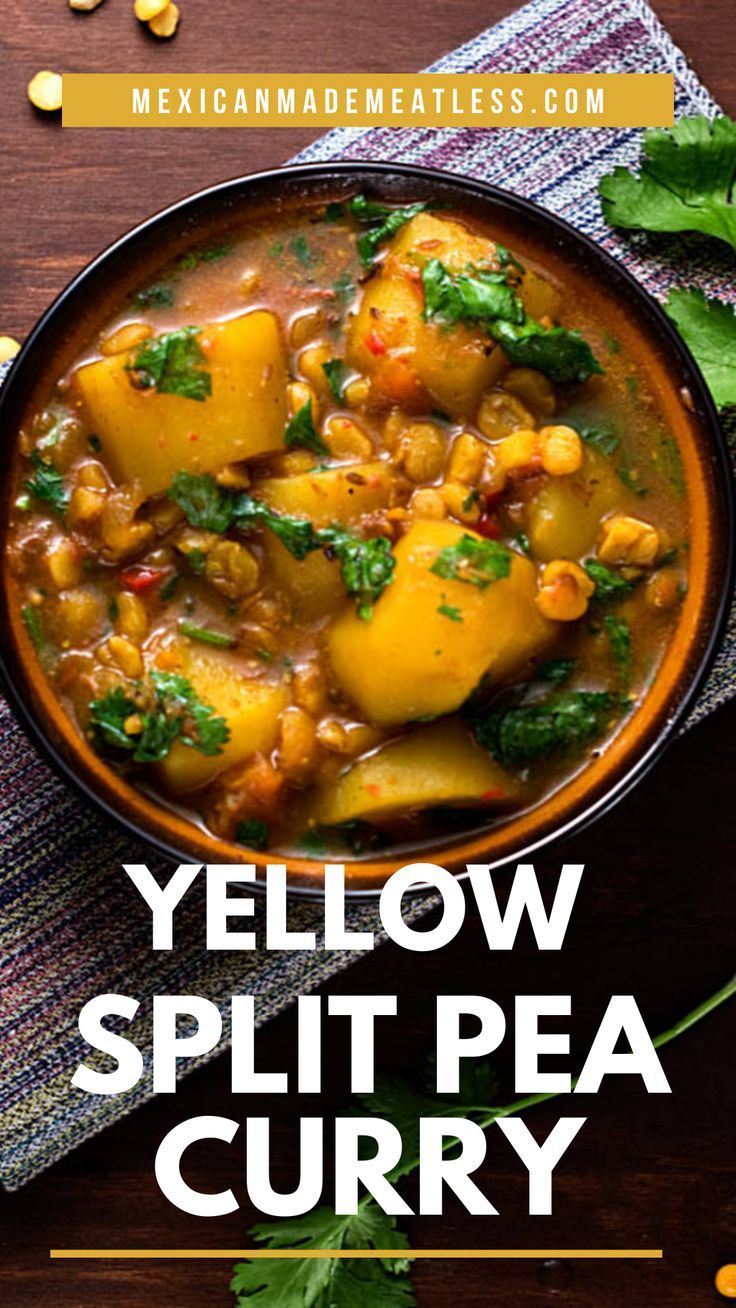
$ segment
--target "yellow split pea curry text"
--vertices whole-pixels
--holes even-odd
[[[66,710],[95,749],[131,781],[218,836],[249,848],[358,856],[373,849],[414,845],[489,825],[542,801],[604,747],[648,688],[674,625],[687,571],[687,500],[678,451],[627,351],[553,278],[522,264],[474,220],[420,203],[396,209],[357,195],[348,201],[301,210],[180,256],[132,296],[21,433],[10,557],[26,625],[48,677]]]

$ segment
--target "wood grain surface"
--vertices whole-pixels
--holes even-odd
[[[134,20],[128,0],[108,0],[92,15],[72,14],[62,0],[12,1],[3,8],[1,51],[0,185],[3,219],[0,330],[22,337],[51,299],[94,253],[130,226],[183,194],[239,173],[282,162],[311,138],[306,130],[66,132],[35,114],[24,97],[26,80],[40,67],[94,71],[415,70],[507,13],[510,0],[416,0],[402,11],[390,0],[347,5],[344,0],[218,0],[180,0],[183,23],[173,45],[157,44]],[[475,1220],[453,1205],[443,1218],[408,1221],[411,1243],[427,1247],[663,1247],[662,1263],[578,1263],[550,1269],[536,1263],[425,1262],[415,1272],[419,1308],[441,1308],[460,1297],[468,1308],[490,1304],[520,1308],[702,1308],[719,1303],[712,1279],[721,1262],[736,1261],[736,1198],[733,1165],[734,1012],[723,1009],[662,1055],[674,1094],[652,1097],[623,1077],[593,1098],[539,1108],[527,1120],[532,1129],[546,1134],[561,1111],[587,1112],[588,1121],[557,1172],[554,1217],[529,1219],[524,1169],[493,1130],[480,1180],[501,1216]],[[385,1049],[384,1067],[416,1072],[432,1042],[432,996],[442,992],[489,993],[507,1008],[515,993],[571,993],[573,1000],[572,1064],[578,1066],[610,994],[635,993],[651,1030],[659,1030],[720,986],[733,971],[734,878],[728,852],[736,836],[732,781],[736,759],[736,705],[675,743],[633,795],[589,831],[538,860],[538,869],[554,877],[563,859],[586,862],[587,872],[563,953],[539,956],[526,936],[512,955],[489,955],[478,921],[468,921],[460,939],[438,955],[408,955],[389,945],[330,983],[331,993],[390,991],[399,995],[398,1031]],[[287,1185],[294,1171],[295,1119],[300,1111],[335,1113],[346,1100],[346,1043],[338,1022],[325,1054],[326,1093],[317,1106],[293,1100],[267,1104],[229,1095],[226,1057],[186,1080],[175,1097],[163,1097],[86,1145],[15,1196],[0,1196],[0,1305],[13,1308],[229,1308],[229,1267],[224,1263],[111,1264],[49,1262],[50,1246],[241,1246],[255,1216],[245,1202],[239,1153],[221,1147],[193,1152],[188,1175],[205,1190],[232,1186],[244,1206],[238,1215],[210,1224],[182,1215],[161,1196],[152,1174],[157,1144],[173,1123],[203,1112],[234,1116],[273,1113],[275,1182]],[[658,0],[657,11],[723,107],[736,113],[731,42],[732,0]],[[262,1068],[290,1068],[295,1016],[289,1012],[265,1028],[258,1050]]]

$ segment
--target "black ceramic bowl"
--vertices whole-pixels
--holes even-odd
[[[632,277],[597,246],[556,217],[522,199],[481,182],[431,170],[394,164],[339,163],[295,166],[235,179],[189,197],[131,230],[84,269],[50,307],[29,336],[0,393],[2,523],[8,524],[13,443],[24,416],[129,290],[171,257],[242,221],[366,191],[391,204],[422,199],[478,217],[523,255],[537,252],[545,268],[574,280],[582,298],[604,304],[625,344],[645,367],[667,422],[680,447],[688,483],[692,536],[690,585],[677,627],[653,684],[610,747],[545,802],[485,832],[452,837],[435,851],[435,860],[459,873],[469,861],[498,866],[570,833],[603,812],[643,776],[693,704],[720,639],[732,590],[733,515],[730,467],[718,417],[697,365],[664,313]],[[263,870],[268,858],[215,839],[132,787],[97,758],[58,705],[43,677],[11,596],[12,583],[5,568],[0,595],[0,623],[4,636],[0,669],[6,694],[28,736],[68,783],[115,821],[168,857],[214,863],[254,862]],[[351,894],[376,894],[391,871],[412,856],[349,864],[348,885]],[[323,867],[312,859],[290,859],[294,887],[303,894],[321,894]]]

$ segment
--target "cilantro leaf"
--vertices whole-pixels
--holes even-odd
[[[392,580],[395,564],[391,541],[385,537],[375,537],[363,540],[337,525],[319,530],[316,534],[320,545],[324,547],[329,558],[333,556],[340,561],[342,578],[347,594],[357,599],[359,616],[365,620],[371,620],[372,606]]]
[[[338,404],[343,403],[343,391],[347,369],[344,360],[339,358],[334,358],[325,362],[322,366],[333,396]]]
[[[221,534],[228,528],[232,519],[232,497],[224,488],[220,487],[210,474],[195,474],[181,471],[175,475],[167,496],[183,510],[192,526]]]
[[[423,201],[408,206],[392,208],[366,199],[363,195],[357,195],[350,201],[350,210],[353,216],[369,229],[358,238],[357,246],[359,257],[364,268],[370,267],[374,260],[379,246],[383,241],[390,238],[407,222],[428,207]]]
[[[34,471],[34,476],[25,481],[26,488],[39,500],[49,504],[53,510],[63,515],[68,505],[69,499],[69,494],[65,487],[65,480],[63,474],[44,461],[36,449],[31,454],[31,461]]]
[[[265,822],[258,819],[246,819],[239,822],[236,833],[236,841],[255,850],[262,851],[267,848],[269,840],[269,829]]]
[[[507,283],[505,272],[473,270],[453,277],[438,259],[432,259],[425,266],[422,273],[425,303],[424,316],[451,325],[461,322],[472,323],[502,319],[516,323],[523,323],[525,314],[522,302]]]
[[[142,308],[154,308],[171,306],[174,302],[174,293],[171,285],[166,282],[157,282],[143,289],[134,294],[133,299],[136,305]]]
[[[588,559],[584,563],[585,570],[590,578],[595,584],[594,600],[599,603],[604,604],[615,602],[628,596],[634,588],[634,582],[627,580],[601,562],[595,559]]]
[[[664,306],[666,312],[674,323],[699,364],[717,407],[723,408],[736,405],[736,311],[732,306],[713,298],[706,298],[702,291],[692,288],[671,291],[668,299]]]
[[[560,691],[542,700],[529,703],[513,703],[473,711],[471,723],[476,739],[504,765],[524,765],[563,749],[576,748],[603,734],[628,706],[628,698],[606,692],[576,691]]]
[[[572,675],[577,665],[577,660],[573,658],[548,660],[538,668],[536,675],[539,680],[546,681],[554,685],[564,684]]]
[[[609,459],[616,452],[622,440],[616,433],[612,424],[591,424],[574,422],[569,423],[577,431],[582,441]]]
[[[131,362],[126,365],[126,370],[132,374],[137,385],[145,389],[154,388],[160,393],[169,393],[197,401],[203,401],[211,394],[212,388],[211,374],[201,367],[206,359],[197,339],[199,328],[190,326],[147,339],[136,349]]]
[[[445,579],[452,579],[471,584],[483,590],[496,581],[508,577],[511,565],[511,553],[507,547],[496,541],[479,539],[466,533],[455,545],[445,547],[439,552],[430,569],[433,574]]]
[[[719,239],[736,248],[736,206],[733,199],[733,187],[736,170],[736,123],[723,116],[710,121],[703,115],[682,119],[671,129],[645,131],[638,177],[621,166],[600,180],[599,188],[604,216],[614,226],[660,232],[696,231]]]
[[[236,1264],[230,1289],[237,1295],[237,1308],[292,1308],[366,1308],[413,1308],[416,1302],[407,1272],[408,1262],[405,1258],[355,1260],[322,1258],[258,1260]],[[384,1214],[374,1202],[362,1203],[356,1215],[340,1217],[324,1206],[303,1217],[258,1225],[250,1232],[258,1242],[273,1250],[288,1248],[319,1249],[382,1248],[402,1250],[407,1247],[407,1240],[396,1228],[395,1218]]]
[[[36,649],[40,651],[45,647],[46,641],[40,612],[38,607],[30,603],[28,603],[21,608],[21,616],[27,631]]]
[[[442,603],[437,608],[436,612],[454,622],[463,622],[462,612],[459,607]]]
[[[140,687],[139,702],[119,686],[90,702],[90,722],[96,747],[129,752],[134,762],[144,763],[157,762],[167,756],[175,740],[180,739],[182,743],[208,756],[218,755],[231,734],[224,719],[213,715],[214,709],[201,703],[189,682],[178,674],[152,671],[147,685]],[[126,730],[126,723],[132,726],[133,730]]]
[[[631,635],[628,623],[622,618],[614,614],[607,614],[604,619],[604,627],[609,641],[614,662],[621,681],[627,683],[630,675],[632,658],[632,648]]]
[[[296,446],[302,447],[320,455],[330,455],[331,451],[317,431],[314,424],[311,398],[295,414],[288,422],[284,435],[285,445],[290,449]]]
[[[254,527],[262,526],[273,532],[295,558],[301,561],[311,552],[320,547],[319,539],[314,527],[310,520],[284,514],[278,514],[263,502],[246,493],[240,493],[232,499],[232,526],[245,530]]]
[[[521,324],[500,320],[488,323],[488,331],[512,364],[532,368],[544,374],[557,383],[582,382],[594,374],[602,374],[603,370],[588,344],[579,331],[560,326],[545,328],[530,317]]]

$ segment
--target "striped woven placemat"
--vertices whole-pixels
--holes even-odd
[[[0,704],[0,836],[3,852],[0,889],[0,1178],[8,1190],[17,1188],[84,1140],[150,1097],[150,1061],[140,1085],[125,1097],[91,1097],[69,1086],[71,1073],[86,1051],[77,1031],[77,1013],[90,996],[111,990],[139,997],[142,1010],[131,1031],[145,1049],[150,1040],[150,997],[156,993],[198,993],[226,1006],[231,993],[255,992],[263,1021],[352,961],[350,954],[309,953],[208,954],[204,947],[204,904],[196,884],[180,909],[174,951],[152,954],[149,915],[119,866],[124,862],[150,862],[147,850],[111,828],[67,790],[31,748],[4,704]],[[597,179],[616,164],[634,164],[639,154],[639,133],[614,130],[412,130],[334,131],[302,154],[301,159],[393,159],[436,166],[489,180],[533,199],[567,219],[623,261],[655,295],[663,295],[688,266],[690,281],[734,301],[732,258],[713,243],[621,237],[604,227],[596,197]],[[716,106],[643,0],[536,0],[433,66],[444,72],[674,72],[678,115],[715,112]],[[690,722],[707,713],[733,693],[736,623]],[[366,903],[349,909],[352,928],[379,931],[376,906]],[[316,929],[320,910],[302,903],[293,909],[293,929]]]

